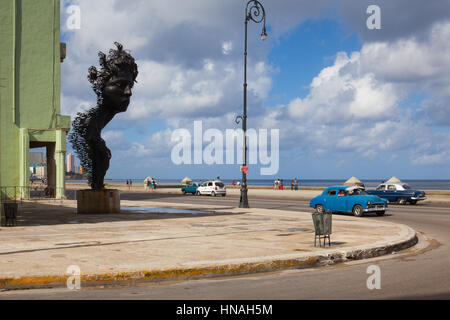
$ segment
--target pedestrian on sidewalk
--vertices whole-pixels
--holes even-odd
[[[296,177],[294,183],[295,188],[296,192],[298,189],[298,181]]]
[[[284,180],[282,179],[281,178],[280,189],[283,190],[284,184]]]
[[[127,178],[126,182],[126,186],[128,190],[129,184],[129,182]]]

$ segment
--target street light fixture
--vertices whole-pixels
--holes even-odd
[[[241,169],[242,173],[242,179],[239,208],[249,208],[248,200],[247,175],[248,170],[247,167],[247,140],[246,136],[247,122],[247,28],[249,20],[259,23],[263,22],[263,27],[261,35],[261,40],[266,40],[267,36],[265,22],[265,9],[259,1],[255,0],[249,0],[246,6],[245,19],[245,38],[244,61],[244,97],[243,116],[239,116],[235,119],[238,124],[242,119],[242,126],[244,139],[243,144],[243,165]]]

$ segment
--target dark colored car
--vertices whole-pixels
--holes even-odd
[[[319,213],[324,211],[337,212],[349,212],[358,217],[362,216],[368,212],[375,212],[379,216],[384,215],[387,208],[387,200],[381,198],[373,195],[369,195],[365,192],[363,187],[355,186],[335,186],[333,187],[329,187],[324,190],[322,194],[314,198],[310,202],[310,207],[314,208]]]
[[[196,194],[197,190],[197,189],[199,185],[197,182],[192,182],[185,186],[182,186],[181,190],[183,194],[189,193]]]
[[[408,203],[415,204],[419,201],[425,200],[426,198],[425,192],[418,190],[414,190],[408,185],[404,183],[381,183],[376,189],[366,190],[367,194],[375,195],[387,200],[390,202],[397,202],[400,204],[404,204]]]

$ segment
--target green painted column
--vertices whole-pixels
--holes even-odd
[[[61,199],[65,199],[65,166],[66,144],[66,132],[61,129],[56,130],[56,148],[55,152],[56,168],[56,198]]]
[[[29,174],[30,176],[29,169],[29,148],[30,142],[28,129],[22,127],[20,130],[20,161],[20,196],[23,198],[29,198]]]

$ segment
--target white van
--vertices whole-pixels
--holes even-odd
[[[223,182],[222,182],[218,180],[214,181],[210,180],[212,181],[208,181],[204,182],[197,188],[196,195],[209,195],[214,196],[219,195],[226,196],[226,188]]]

